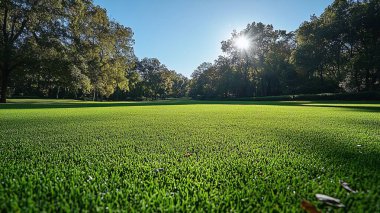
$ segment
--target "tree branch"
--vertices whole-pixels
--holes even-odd
[[[11,38],[11,42],[13,42],[18,39],[18,38],[23,32],[28,21],[28,19],[24,19],[22,23],[21,22],[21,26],[16,34]]]
[[[8,14],[8,5],[7,7],[6,3],[4,3],[4,15],[3,19],[2,30],[5,42],[8,40],[7,29],[6,29]]]
[[[12,38],[14,35],[15,27],[17,19],[17,16],[14,16],[12,21],[11,30],[10,37]]]

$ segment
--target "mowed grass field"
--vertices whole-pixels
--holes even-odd
[[[276,212],[301,212],[300,202],[305,199],[309,201],[322,211],[380,212],[380,102],[213,102],[191,101],[131,102],[95,102],[40,100],[12,100],[10,104],[0,105],[0,211],[14,212],[45,211],[49,212],[86,210],[91,211],[159,212],[163,211]],[[326,194],[340,199],[346,207],[340,209],[323,204],[314,197],[316,193]],[[359,193],[349,193],[340,185],[339,180],[346,182]]]

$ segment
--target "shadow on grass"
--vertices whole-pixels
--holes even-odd
[[[87,102],[81,101],[59,100],[34,100],[29,100],[12,102],[5,104],[0,104],[0,109],[37,109],[60,108],[77,108],[100,107],[122,107],[145,106],[157,106],[180,105],[207,105],[217,104],[226,105],[248,105],[281,106],[294,106],[332,108],[337,108],[354,110],[366,112],[380,112],[380,101],[365,101],[367,102],[359,101],[209,101],[187,100],[168,100],[154,101],[132,102]],[[373,104],[369,106],[368,104]]]
[[[298,152],[302,154],[311,155],[317,160],[328,166],[335,165],[335,172],[342,174],[344,176],[352,176],[369,179],[373,178],[372,174],[380,174],[380,157],[379,159],[380,150],[377,143],[365,143],[355,142],[355,140],[350,137],[343,137],[337,133],[336,135],[322,131],[308,129],[310,130],[298,130],[294,131],[282,130],[277,130],[272,132],[281,140],[283,138],[292,138],[286,143]]]

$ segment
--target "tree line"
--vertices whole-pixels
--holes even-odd
[[[314,15],[294,32],[276,29],[271,25],[253,22],[240,32],[234,31],[230,39],[221,42],[223,54],[212,63],[202,63],[192,74],[190,79],[168,68],[157,59],[153,58],[138,59],[134,54],[133,47],[134,43],[132,30],[109,18],[105,9],[95,5],[91,0],[0,0],[0,102],[5,102],[8,96],[24,96],[104,100],[152,99],[189,96],[195,98],[229,98],[334,92],[380,91],[380,0],[336,0],[319,16]],[[246,39],[249,44],[244,48],[236,44],[240,38]]]
[[[306,94],[332,92],[355,92],[380,90],[380,0],[363,0],[359,1],[347,0],[336,0],[319,16],[312,15],[310,20],[305,22],[294,32],[274,29],[272,25],[267,25],[253,22],[240,32],[233,32],[231,38],[221,43],[224,55],[218,57],[214,63],[203,63],[193,72],[189,93],[191,97],[205,98],[218,97],[222,98],[231,97],[274,96],[279,95]],[[242,38],[247,39],[250,45],[243,49],[235,42]]]
[[[6,97],[12,95],[65,98],[81,98],[99,100],[112,98],[116,99],[125,97],[142,98],[162,98],[183,96],[188,79],[163,65],[156,59],[137,59],[133,51],[133,30],[109,18],[105,9],[93,4],[92,0],[0,0],[0,24],[1,28],[0,37],[0,77],[1,87],[0,102],[6,102]]]

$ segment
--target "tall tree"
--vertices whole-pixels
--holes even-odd
[[[24,54],[24,49],[29,47],[29,38],[34,36],[38,37],[43,34],[45,35],[53,30],[57,30],[64,26],[65,20],[62,14],[62,1],[36,0],[1,0],[0,5],[1,32],[0,35],[0,57],[1,80],[0,102],[4,103],[6,102],[7,90],[11,74],[17,69],[26,64],[28,55]]]

